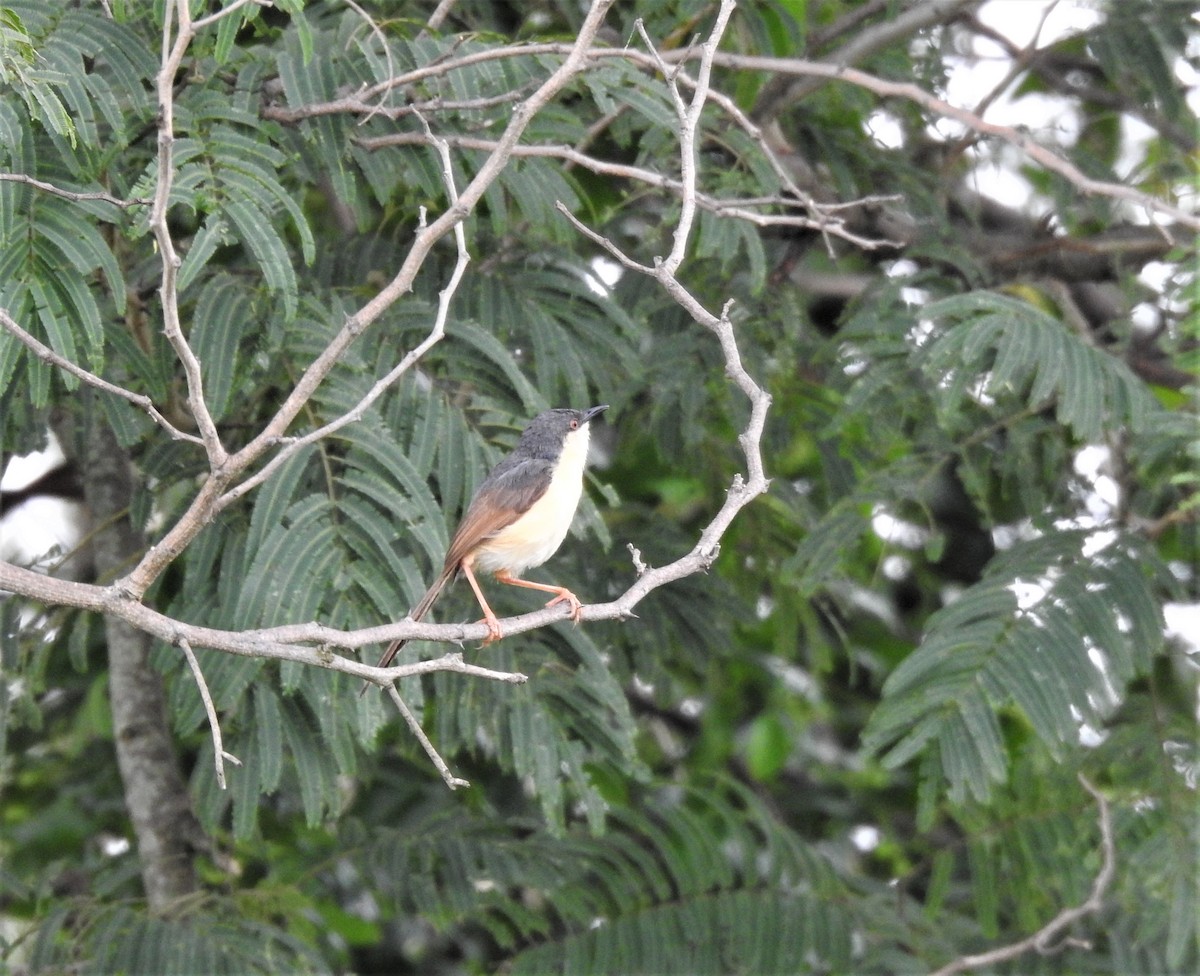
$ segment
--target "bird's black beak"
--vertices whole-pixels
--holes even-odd
[[[596,416],[608,409],[608,404],[595,406],[584,411],[583,413],[581,426],[587,424]]]

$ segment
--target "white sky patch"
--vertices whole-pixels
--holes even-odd
[[[865,824],[854,827],[850,833],[850,840],[856,849],[863,853],[869,853],[878,847],[882,839],[882,835],[878,828]]]
[[[632,678],[632,684],[634,692],[643,698],[652,698],[655,692],[655,685],[651,682],[647,681],[635,673]]]
[[[980,9],[978,16],[981,21],[1001,33],[1019,47],[1026,47],[1036,38],[1040,46],[1089,29],[1103,21],[1103,15],[1092,3],[1075,0],[1053,4],[1048,0],[991,0]],[[1046,7],[1053,7],[1047,15]],[[991,44],[993,52],[997,48]]]
[[[919,267],[915,261],[905,258],[901,258],[891,262],[885,267],[884,272],[888,278],[894,279],[910,277],[917,273]]]
[[[99,837],[99,843],[103,854],[109,857],[115,857],[123,855],[129,852],[131,845],[127,838],[110,834],[101,834]]]
[[[614,286],[622,277],[624,270],[618,263],[606,257],[598,256],[591,260],[591,270],[608,289]]]
[[[903,128],[895,115],[883,109],[878,109],[869,115],[865,123],[866,133],[881,147],[889,149],[898,149],[904,145]]]
[[[0,521],[0,559],[39,571],[46,571],[57,565],[62,556],[75,551],[85,536],[88,526],[85,507],[80,502],[49,496],[35,496],[27,500]]]
[[[1111,451],[1105,446],[1093,445],[1080,449],[1074,457],[1073,468],[1085,485],[1082,499],[1087,513],[1099,525],[1111,521],[1120,505],[1121,496],[1119,484],[1108,472],[1111,462]],[[1083,555],[1087,556],[1109,544],[1112,540],[1106,541],[1096,549],[1088,551],[1093,542],[1090,538]]]
[[[919,526],[894,517],[881,507],[877,507],[872,517],[872,527],[877,536],[884,541],[910,549],[920,549],[930,537],[928,531]]]
[[[1028,612],[1045,598],[1048,592],[1047,581],[1025,581],[1017,577],[1009,586],[1017,601],[1018,609],[1024,612]]]
[[[935,325],[930,319],[918,319],[908,332],[906,338],[916,347],[921,347],[935,334]],[[905,288],[901,293],[918,290]]]
[[[1168,638],[1175,639],[1183,644],[1188,654],[1197,658],[1195,665],[1200,668],[1200,603],[1166,603],[1163,609],[1165,621],[1165,632]]]
[[[1108,658],[1104,651],[1089,642],[1087,650],[1088,658],[1102,678],[1104,683],[1104,692],[1106,700],[1101,705],[1106,711],[1114,708],[1121,700],[1120,694],[1112,681],[1111,671]]]
[[[847,377],[855,377],[866,371],[870,363],[858,347],[850,344],[843,344],[838,351],[843,362],[842,368]]]
[[[1107,731],[1095,729],[1086,722],[1080,722],[1078,728],[1078,738],[1081,745],[1086,748],[1095,748],[1102,744],[1108,738],[1109,734]]]
[[[1134,306],[1130,313],[1130,318],[1135,332],[1145,335],[1150,335],[1157,331],[1161,318],[1159,310],[1156,305],[1144,301]]]
[[[1116,531],[1110,530],[1103,530],[1091,533],[1085,540],[1081,550],[1081,555],[1085,558],[1092,558],[1112,545],[1117,541],[1118,535]]]

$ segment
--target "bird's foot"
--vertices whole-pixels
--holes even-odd
[[[557,591],[557,595],[545,604],[547,608],[566,601],[570,607],[570,619],[577,624],[580,622],[582,605],[578,598],[570,591],[564,588]]]
[[[488,635],[483,642],[484,647],[502,638],[502,634],[498,618],[493,613],[488,613],[481,622],[487,626],[488,631]]]

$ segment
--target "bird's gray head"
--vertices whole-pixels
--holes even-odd
[[[562,453],[570,435],[577,434],[582,436],[571,437],[571,441],[579,441],[585,453],[588,439],[588,424],[596,416],[607,409],[607,405],[600,405],[584,410],[561,408],[548,410],[533,418],[522,433],[516,451],[533,456],[551,458],[556,458]]]

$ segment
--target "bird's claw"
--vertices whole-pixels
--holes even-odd
[[[482,646],[486,646],[502,638],[502,634],[498,619],[493,615],[487,615],[481,622],[487,625],[488,635],[483,641]]]
[[[576,596],[568,590],[564,589],[544,605],[550,607],[562,602],[567,602],[570,607],[570,612],[569,617],[576,624],[580,623],[581,617],[582,604]]]

